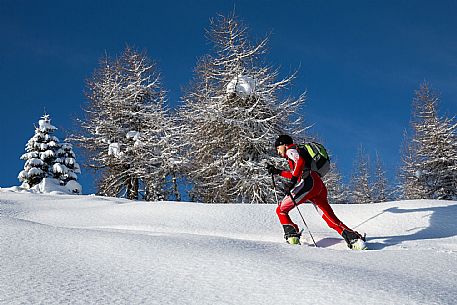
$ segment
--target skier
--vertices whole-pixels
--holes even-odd
[[[287,194],[284,198],[278,205],[276,212],[283,227],[286,241],[291,244],[299,244],[300,232],[298,227],[290,218],[288,213],[295,207],[295,203],[298,205],[308,201],[312,202],[317,210],[328,226],[338,232],[345,240],[349,248],[354,249],[358,248],[362,249],[366,249],[364,238],[357,232],[349,228],[337,218],[328,202],[327,195],[327,189],[318,173],[309,169],[310,164],[306,164],[305,159],[300,155],[298,146],[293,143],[293,139],[288,135],[280,135],[276,140],[274,144],[278,154],[282,157],[288,160],[290,171],[277,169],[272,165],[267,166],[268,172],[273,175],[279,175],[290,180],[285,189]],[[293,196],[294,200],[290,197]]]

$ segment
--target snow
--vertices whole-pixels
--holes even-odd
[[[43,132],[49,131],[53,131],[57,129],[57,128],[50,123],[50,116],[48,115],[44,115],[40,121],[39,119],[39,130]]]
[[[256,80],[251,77],[243,75],[242,75],[234,77],[227,86],[226,90],[227,94],[238,93],[240,96],[245,97],[250,95],[254,92],[256,85]]]
[[[28,171],[26,175],[25,174],[22,176],[26,177],[26,176],[28,177],[39,176],[45,173],[39,168],[36,168],[34,167],[32,168]]]
[[[39,153],[37,152],[28,152],[30,153],[26,153],[22,155],[20,159],[23,160],[25,160],[35,158],[39,158]]]
[[[69,192],[72,194],[82,194],[82,186],[76,181],[76,177],[77,178],[75,174],[71,172],[69,172],[69,173],[70,178],[75,180],[70,180],[66,183],[64,187],[66,188],[67,192]]]
[[[33,158],[28,160],[27,159],[25,166],[28,167],[39,167],[44,165],[44,163],[41,159]]]
[[[59,163],[55,163],[52,168],[54,173],[59,173],[64,174],[68,173],[68,168],[64,165]]]
[[[8,192],[30,193],[35,194],[51,194],[55,195],[76,194],[82,194],[82,186],[78,182],[74,180],[70,180],[63,185],[61,184],[60,180],[53,178],[43,178],[41,182],[29,188],[28,184],[23,184],[23,186],[16,186],[8,188],[0,188],[0,191]],[[29,171],[29,175],[32,171],[36,175],[43,173],[40,169],[33,168]],[[76,175],[69,172],[68,175],[73,179],[77,179]],[[23,170],[19,175],[19,178],[25,174]]]
[[[368,205],[333,205],[335,212],[345,223],[361,232],[367,232],[369,251],[349,251],[338,235],[325,226],[312,206],[308,204],[300,207],[319,247],[286,245],[283,240],[281,228],[276,219],[275,205],[234,205],[164,202],[151,203],[104,197],[19,193],[17,189],[0,189],[0,260],[2,264],[0,275],[0,304],[261,304],[454,304],[456,294],[457,264],[457,202],[424,200],[392,202]],[[298,215],[295,211],[291,216],[300,224]]]
[[[40,158],[43,160],[53,157],[54,157],[55,154],[54,153],[52,150],[47,150],[44,152],[40,153]]]
[[[108,155],[112,155],[118,157],[119,157],[123,154],[120,151],[120,144],[118,143],[110,143],[108,149]]]
[[[129,131],[126,135],[126,137],[127,139],[136,141],[140,138],[141,134],[140,132],[136,131]]]
[[[126,138],[129,140],[135,141],[134,142],[134,147],[137,147],[142,146],[143,142],[140,139],[140,138],[142,135],[140,132],[136,131],[130,131],[126,134]]]

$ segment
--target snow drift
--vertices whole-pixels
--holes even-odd
[[[212,205],[193,203],[160,202],[156,203],[133,202],[116,198],[18,193],[3,189],[0,193],[0,257],[2,264],[0,275],[0,304],[43,303],[106,304],[355,304],[453,304],[456,295],[457,229],[455,220],[457,216],[457,203],[445,201],[406,201],[367,205],[333,205],[335,212],[344,222],[362,232],[367,232],[370,251],[349,251],[340,237],[326,226],[310,204],[300,207],[320,247],[286,245],[282,238],[282,230],[276,218],[274,205]],[[297,214],[291,215],[300,224]]]

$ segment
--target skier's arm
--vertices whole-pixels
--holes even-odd
[[[290,179],[292,178],[292,174],[291,171],[283,170],[280,174],[280,176],[285,178]]]
[[[305,164],[305,160],[301,157],[296,149],[288,149],[286,153],[287,156],[293,163],[294,168],[291,168],[291,171],[283,171],[281,172],[281,176],[288,179],[292,179],[294,176],[296,181],[301,177]]]

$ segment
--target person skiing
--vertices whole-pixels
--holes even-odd
[[[365,250],[364,238],[357,232],[349,228],[341,221],[337,218],[328,202],[327,193],[327,189],[321,178],[317,172],[310,170],[310,164],[306,164],[305,158],[300,155],[300,149],[289,135],[280,135],[276,140],[274,144],[278,154],[282,157],[287,159],[291,171],[278,169],[270,164],[267,166],[268,172],[273,175],[278,175],[290,180],[286,185],[285,190],[287,194],[281,202],[279,202],[276,211],[278,218],[284,229],[284,237],[289,244],[299,244],[300,232],[298,227],[290,218],[289,213],[295,206],[310,201],[330,228],[334,229],[337,233],[343,237],[350,249],[358,247]]]

